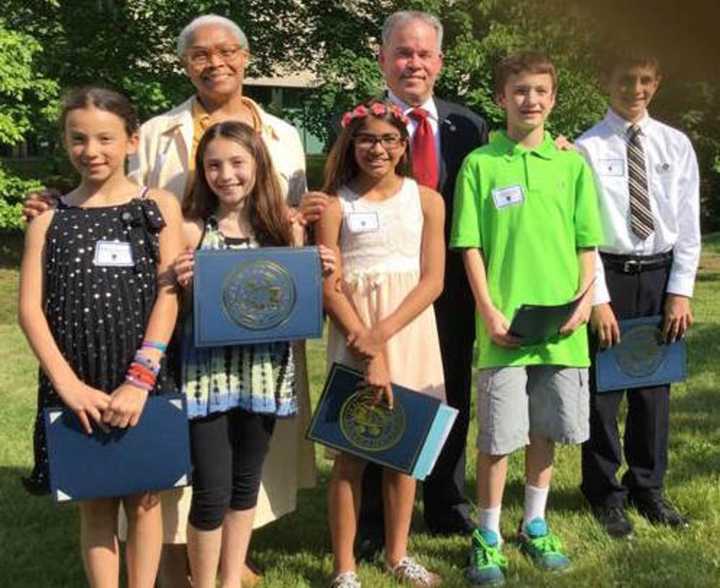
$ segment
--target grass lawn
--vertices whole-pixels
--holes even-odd
[[[691,379],[673,388],[671,418],[670,465],[667,477],[667,492],[676,505],[694,521],[689,531],[678,533],[659,527],[652,527],[631,510],[636,532],[632,541],[611,541],[593,521],[579,492],[579,449],[565,447],[557,452],[557,470],[550,498],[550,523],[563,539],[574,566],[560,577],[536,572],[511,543],[504,549],[510,560],[507,586],[556,586],[579,587],[641,586],[720,587],[720,518],[720,413],[717,409],[720,344],[720,301],[716,298],[720,284],[720,234],[706,238],[694,305],[696,324],[689,335]],[[18,479],[29,471],[32,456],[31,439],[36,397],[36,363],[15,321],[20,239],[3,234],[0,243],[0,505],[0,582],[3,587],[72,587],[85,585],[78,549],[78,520],[74,506],[56,506],[49,500],[26,495]],[[318,457],[321,479],[319,488],[301,492],[298,512],[256,532],[253,541],[253,556],[266,570],[264,587],[326,586],[331,567],[328,530],[325,521],[325,490],[329,464]],[[462,573],[468,544],[467,538],[437,538],[428,534],[417,512],[410,549],[445,577],[444,586],[465,586]],[[520,517],[523,487],[521,454],[512,457],[502,523],[504,535],[511,538]],[[314,396],[321,390],[324,367],[322,341],[310,342],[310,369]],[[377,566],[362,565],[359,572],[366,586],[392,586]],[[474,495],[474,458],[468,455],[467,494]]]

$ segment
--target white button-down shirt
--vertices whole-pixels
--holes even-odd
[[[604,119],[581,136],[575,143],[594,170],[598,186],[600,210],[605,234],[605,244],[598,250],[612,254],[645,256],[673,251],[673,260],[667,289],[668,293],[691,297],[700,256],[699,179],[697,160],[691,143],[687,135],[647,116],[636,123],[642,129],[639,137],[644,150],[650,202],[653,214],[654,232],[645,240],[641,240],[631,231],[630,222],[626,131],[631,124],[610,109]],[[594,305],[610,301],[602,263],[597,259]]]
[[[437,107],[432,96],[428,100],[418,107],[425,110],[429,113],[428,120],[432,130],[436,148],[438,171],[438,177],[439,177],[441,157],[441,148],[439,128],[439,117]],[[410,116],[410,112],[416,107],[409,105],[395,95],[392,91],[388,90],[388,99],[398,106],[404,114],[408,116],[409,121],[407,128],[411,143],[419,123],[414,118]]]

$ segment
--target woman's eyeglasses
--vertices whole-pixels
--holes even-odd
[[[226,63],[231,62],[238,58],[241,53],[245,51],[243,47],[239,45],[233,45],[231,46],[221,46],[214,48],[203,49],[199,48],[195,49],[190,49],[187,54],[188,61],[195,67],[205,67],[211,62],[213,54],[219,56],[222,61]]]

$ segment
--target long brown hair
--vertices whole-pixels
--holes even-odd
[[[405,152],[396,166],[395,171],[399,176],[412,177],[408,140],[408,132],[404,121],[399,117],[403,115],[389,101],[377,99],[370,99],[361,104],[367,109],[367,114],[353,116],[361,105],[356,106],[350,113],[349,120],[335,142],[329,154],[324,170],[325,181],[322,190],[328,194],[337,194],[340,187],[346,184],[360,172],[355,157],[355,152],[353,143],[355,134],[362,128],[369,117],[384,121],[395,127],[406,145]],[[373,104],[380,104],[385,108],[373,110]]]
[[[193,189],[182,201],[182,213],[189,219],[206,221],[218,208],[219,201],[208,185],[204,167],[204,156],[209,143],[217,138],[224,138],[236,142],[250,153],[255,163],[255,182],[245,201],[245,211],[256,240],[262,245],[289,245],[292,241],[291,227],[286,212],[285,200],[268,151],[260,134],[255,132],[253,128],[239,121],[225,121],[214,124],[207,129],[198,146],[195,159],[196,175]]]

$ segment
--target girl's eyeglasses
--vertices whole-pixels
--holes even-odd
[[[356,146],[362,149],[370,149],[379,143],[387,150],[393,150],[399,148],[404,142],[401,136],[398,134],[388,133],[390,134],[377,135],[369,133],[357,133],[352,136]]]

